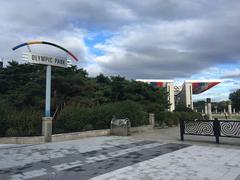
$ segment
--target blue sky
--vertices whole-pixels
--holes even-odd
[[[104,51],[100,50],[98,50],[100,49],[93,47],[97,44],[105,42],[109,39],[114,36],[114,34],[110,32],[106,32],[99,30],[93,30],[89,32],[88,36],[84,38],[84,41],[89,50],[90,53],[96,55],[96,56],[100,56],[104,55]]]
[[[205,70],[204,70],[200,73],[195,74],[191,76],[191,79],[208,79],[206,80],[213,79],[218,79],[222,81],[221,83],[208,91],[205,92],[199,95],[194,95],[193,98],[195,100],[202,100],[200,99],[206,100],[206,98],[212,98],[213,101],[227,100],[229,96],[229,93],[233,92],[238,89],[239,89],[240,85],[240,81],[238,79],[232,78],[227,78],[229,77],[223,78],[223,77],[230,74],[237,74],[237,72],[240,72],[240,64],[220,64],[209,68],[209,71]]]
[[[12,53],[11,48],[18,44],[32,40],[41,40],[54,42],[72,51],[80,60],[76,65],[84,68],[88,71],[90,76],[95,76],[101,73],[108,75],[120,75],[130,79],[174,79],[177,84],[182,84],[184,80],[196,79],[218,79],[223,80],[221,84],[202,94],[194,97],[195,101],[209,97],[216,101],[227,100],[229,93],[239,88],[240,66],[240,26],[239,22],[240,16],[240,1],[236,0],[227,1],[223,0],[181,0],[153,0],[143,1],[121,0],[60,0],[56,1],[40,0],[29,1],[25,0],[2,0],[0,10],[0,41],[0,56],[5,62],[14,58],[21,63],[21,53],[28,50],[24,48]],[[35,45],[31,47],[33,51],[42,52],[54,55],[67,56],[62,52],[53,48]]]

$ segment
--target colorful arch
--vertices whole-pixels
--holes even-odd
[[[219,84],[221,82],[193,82],[192,85],[192,93],[195,94],[199,94],[206,91],[211,88]]]
[[[76,61],[78,61],[77,57],[72,54],[71,52],[64,48],[56,44],[50,42],[42,41],[31,41],[29,42],[23,43],[16,46],[11,49],[14,50],[15,50],[24,46],[35,44],[44,44],[56,47],[64,51],[68,54]]]

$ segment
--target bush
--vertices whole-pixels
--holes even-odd
[[[192,120],[199,119],[203,119],[201,114],[196,112],[183,112],[179,113],[180,115],[179,119],[182,120],[180,119],[185,120]]]
[[[1,123],[0,128],[0,136],[4,136],[6,132],[6,129],[7,131],[9,125],[8,124],[8,115],[10,114],[9,109],[7,106],[1,103],[0,104],[0,125]]]
[[[90,113],[91,113],[89,108],[81,108],[74,106],[68,106],[64,108],[64,109],[60,114],[59,118],[53,123],[54,129],[55,132],[59,133],[67,131],[68,132],[72,132],[82,130],[84,130],[85,125],[87,125],[88,120]]]
[[[34,110],[28,109],[24,109],[26,110],[18,111],[12,111],[11,114],[8,115],[8,127],[12,127],[6,130],[5,136],[25,136],[40,135],[41,133],[41,122],[42,122],[41,118],[42,116],[40,112]]]
[[[68,106],[61,112],[54,125],[54,133],[65,132],[69,132],[89,130],[96,129],[105,129],[110,128],[110,123],[113,116],[120,119],[125,118],[129,118],[133,127],[148,124],[148,118],[147,113],[143,111],[141,105],[135,102],[131,101],[124,101],[122,102],[110,103],[103,105],[90,108]]]
[[[37,111],[30,109],[24,109],[20,111],[17,110],[10,106],[6,103],[1,103],[0,101],[0,124],[1,122],[0,131],[0,136],[23,136],[36,135],[40,135],[41,131],[41,113]]]
[[[9,105],[8,102],[0,100],[0,136],[22,136],[35,135],[39,135],[41,131],[41,113],[37,111],[30,109],[24,109],[20,111],[15,108],[14,107]]]
[[[179,105],[176,105],[174,112],[193,112],[193,110],[192,109],[185,106],[181,104],[177,104]]]
[[[178,124],[181,119],[183,120],[187,120],[202,119],[202,117],[200,113],[192,112],[160,112],[156,114],[158,115],[156,116],[155,114],[155,122],[159,124],[160,125],[164,123],[169,126],[175,125],[179,125]]]

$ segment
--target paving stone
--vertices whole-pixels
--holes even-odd
[[[172,143],[162,143],[158,141],[139,140],[129,137],[98,137],[79,140],[54,143],[42,144],[38,145],[4,146],[0,147],[0,179],[12,179],[16,180],[31,179],[39,180],[50,179],[68,180],[75,179],[110,180],[115,179],[120,180],[133,180],[137,179],[148,180],[160,180],[158,179],[168,180],[172,179],[177,180],[199,180],[207,179],[211,180],[220,179],[232,180],[240,179],[240,149],[225,148],[202,146],[192,146],[184,144]]]

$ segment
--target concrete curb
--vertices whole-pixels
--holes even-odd
[[[44,143],[44,136],[33,136],[31,137],[6,137],[0,138],[0,144],[35,144]]]
[[[110,134],[110,129],[104,129],[102,130],[95,130],[80,132],[69,133],[57,134],[52,135],[52,142],[58,142],[63,141],[74,140],[84,138],[102,136],[109,136]],[[30,137],[4,137],[0,138],[0,144],[36,144],[45,143],[44,140],[44,136],[34,136]],[[131,133],[136,133],[146,131],[154,128],[153,127],[152,125],[144,125],[146,126],[132,127],[130,130]]]
[[[70,140],[74,140],[83,138],[92,137],[102,136],[106,136],[110,135],[110,129],[105,129],[101,130],[96,130],[80,132],[69,133],[57,134],[52,135],[52,142],[57,142]]]
[[[106,136],[110,135],[110,129],[106,129],[102,130],[95,130],[82,132],[66,133],[60,134],[56,134],[52,135],[52,142],[58,142],[62,141],[73,140],[90,137],[102,136]],[[6,137],[0,138],[0,144],[36,144],[45,143],[44,140],[44,136],[34,136],[30,137]]]

